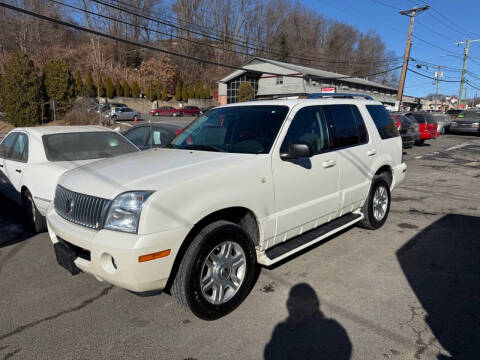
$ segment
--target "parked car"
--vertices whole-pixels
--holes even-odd
[[[182,111],[173,107],[169,106],[163,106],[156,109],[151,110],[150,113],[151,115],[156,116],[164,115],[165,116],[180,116],[182,115]]]
[[[471,133],[476,134],[480,136],[480,111],[464,111],[458,115],[456,119],[451,122],[449,129],[449,133]]]
[[[418,126],[415,121],[400,113],[391,113],[392,120],[396,125],[396,126],[399,131],[402,138],[402,142],[403,148],[410,148],[414,145],[416,138],[416,129]]]
[[[47,219],[50,235],[59,264],[73,274],[84,271],[102,280],[135,292],[143,292],[168,287],[179,303],[201,318],[211,320],[221,317],[235,309],[246,297],[253,284],[257,264],[272,265],[354,224],[370,229],[378,229],[385,223],[390,209],[390,192],[405,178],[406,166],[402,161],[402,141],[384,106],[379,101],[360,99],[308,99],[255,101],[219,107],[196,119],[166,147],[87,165],[64,174],[58,182],[54,203],[49,209]],[[87,199],[94,202],[82,208],[74,205]]]
[[[205,107],[201,108],[201,112],[199,113],[203,114],[215,108],[215,106],[208,106],[210,107]]]
[[[201,111],[202,110],[198,107],[194,106],[186,106],[181,109],[182,114],[190,115],[195,116],[196,116],[200,115]]]
[[[138,151],[140,150],[121,135],[109,129],[93,126],[47,126],[43,127],[18,128],[10,132],[0,144],[0,193],[16,202],[24,207],[27,220],[36,232],[40,232],[46,229],[45,217],[48,206],[53,199],[58,178],[66,171],[101,159]]]
[[[173,138],[181,132],[183,128],[177,124],[155,123],[149,123],[135,126],[123,133],[126,138],[142,150],[145,150],[158,147],[164,147],[170,143]]]
[[[139,112],[127,107],[119,107],[115,108],[112,108],[112,112],[109,116],[113,121],[124,120],[138,120],[142,117],[141,116],[140,112]]]
[[[418,123],[419,127],[420,137],[415,143],[417,145],[422,145],[426,140],[431,139],[436,139],[440,135],[437,129],[437,125],[433,116],[429,113],[422,111],[417,112],[413,112],[405,114],[410,116]]]
[[[110,112],[111,108],[109,104],[105,104],[106,103],[102,104],[97,104],[93,106],[89,109],[89,112],[97,113],[97,115],[100,111],[101,113]]]
[[[451,120],[450,116],[442,113],[433,113],[432,115],[437,125],[437,130],[440,134],[444,134],[448,129],[450,125],[451,121]]]
[[[450,116],[451,120],[453,120],[464,110],[458,109],[451,109],[446,111],[446,114]]]

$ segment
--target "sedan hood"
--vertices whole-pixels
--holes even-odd
[[[121,193],[134,190],[154,190],[163,189],[170,184],[176,184],[196,176],[202,176],[206,173],[212,174],[215,170],[233,165],[237,162],[247,160],[256,155],[172,149],[154,149],[149,151],[128,154],[115,158],[107,159],[74,169],[64,174],[59,181],[60,185],[72,191],[108,199],[112,199]]]

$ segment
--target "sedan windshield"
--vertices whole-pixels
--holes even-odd
[[[201,116],[191,124],[171,142],[170,146],[176,148],[237,153],[264,154],[269,152],[289,109],[288,106],[258,105],[236,106],[215,109]]]
[[[79,132],[75,133],[69,133],[46,135],[42,137],[46,156],[49,161],[74,161],[107,158],[138,151],[140,150],[118,134],[113,132]]]

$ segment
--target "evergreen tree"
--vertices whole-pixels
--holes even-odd
[[[80,71],[77,71],[76,78],[75,90],[75,94],[78,98],[79,97],[84,95],[84,86],[82,77]]]
[[[201,83],[199,82],[198,81],[195,85],[195,98],[197,99],[201,99]]]
[[[98,89],[98,97],[105,97],[106,95],[105,86],[103,82],[103,80],[101,76],[99,76],[97,91]]]
[[[35,124],[40,122],[42,115],[41,106],[43,102],[42,95],[42,85],[41,80],[38,74],[38,70],[34,65],[32,60],[23,52],[19,52],[12,56],[6,65],[0,84],[0,102],[7,121],[15,126],[26,126]]]
[[[161,100],[164,101],[168,101],[168,97],[167,86],[164,84],[163,84],[161,96]]]
[[[286,35],[283,33],[281,34],[280,35],[280,53],[279,60],[283,62],[288,62],[290,53]]]
[[[154,86],[152,81],[150,79],[150,83],[148,88],[147,89],[146,95],[148,100],[151,101],[157,100],[156,99],[156,95]]]
[[[205,90],[203,84],[200,84],[200,99],[205,99]]]
[[[135,98],[139,98],[140,94],[140,89],[139,85],[137,81],[134,81],[132,85],[132,97]]]
[[[115,87],[114,87],[112,79],[109,77],[107,77],[106,84],[106,95],[109,99],[113,99],[115,96]]]
[[[162,90],[160,82],[157,80],[155,83],[155,98],[157,99],[161,99],[162,95]]]
[[[175,97],[176,101],[181,101],[182,95],[182,89],[180,83],[178,83],[176,84]]]
[[[54,59],[49,61],[48,61],[44,69],[44,82],[46,94],[49,100],[54,100],[59,106],[63,106],[67,104],[72,100],[74,93],[74,80],[68,65],[63,59]]]
[[[95,97],[97,96],[97,92],[95,87],[94,84],[91,72],[88,72],[87,74],[85,88],[86,86],[86,93],[88,97]]]
[[[132,95],[131,87],[130,86],[126,80],[123,83],[122,88],[123,86],[123,96],[127,97],[131,97]]]
[[[250,82],[243,82],[239,85],[238,92],[238,98],[239,102],[243,102],[251,100],[254,98],[254,90]]]
[[[205,99],[210,99],[211,97],[210,85],[207,82],[205,92]]]
[[[182,101],[184,102],[188,102],[188,95],[187,84],[185,83],[183,83],[182,88]]]
[[[189,88],[188,93],[188,97],[192,99],[196,98],[195,88],[194,85],[190,85]]]
[[[115,92],[116,96],[121,96],[119,97],[123,96],[123,88],[119,80],[117,79],[115,83]]]

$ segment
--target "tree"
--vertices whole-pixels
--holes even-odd
[[[161,100],[163,101],[167,101],[168,99],[168,95],[167,88],[166,84],[163,84],[161,96]]]
[[[205,90],[203,84],[200,84],[200,99],[205,99]]]
[[[195,98],[196,98],[195,88],[194,85],[190,85],[188,91],[188,97],[192,99]]]
[[[86,93],[88,97],[95,97],[97,96],[97,92],[95,87],[94,84],[91,72],[88,72],[87,74],[85,88],[86,86]]]
[[[75,95],[78,96],[83,96],[84,94],[84,86],[82,77],[80,71],[77,71],[75,85]]]
[[[74,94],[74,83],[72,74],[67,63],[61,59],[54,59],[49,61],[48,61],[44,69],[44,82],[46,94],[50,100],[54,100],[59,106],[64,106],[70,102]]]
[[[239,102],[242,102],[252,100],[254,97],[254,90],[250,82],[243,82],[239,85],[238,92],[238,98]]]
[[[203,98],[201,97],[202,91],[202,87],[201,82],[197,82],[195,86],[195,98],[199,99]]]
[[[157,80],[155,83],[155,95],[156,99],[161,99],[162,95],[162,89],[159,81]]]
[[[140,94],[140,89],[139,85],[137,81],[134,81],[132,85],[132,97],[135,98],[139,98]]]
[[[176,87],[175,93],[175,97],[176,101],[181,101],[182,95],[182,89],[180,83],[177,82]]]
[[[115,87],[114,87],[112,79],[109,77],[107,77],[106,84],[106,96],[111,99],[115,97]]]
[[[101,76],[99,76],[97,91],[98,89],[98,97],[105,97],[106,95],[105,86],[103,82],[103,80]]]
[[[182,101],[184,102],[188,102],[188,97],[187,84],[185,83],[183,83],[182,90]]]
[[[132,95],[132,91],[130,86],[126,80],[123,83],[123,95],[126,97],[131,97]]]
[[[207,82],[205,92],[205,99],[210,99],[211,97],[211,93],[209,84]]]
[[[148,88],[147,89],[146,96],[149,101],[153,101],[156,100],[156,95],[154,86],[152,81],[150,79],[150,83]]]
[[[43,102],[41,86],[42,88],[41,80],[38,74],[38,70],[34,65],[32,60],[24,53],[19,52],[12,56],[6,65],[0,84],[0,94],[2,109],[5,115],[5,119],[14,126],[21,126],[32,125],[40,122],[42,115],[41,106]]]
[[[123,88],[119,80],[117,79],[115,83],[115,92],[116,96],[121,96],[119,97],[123,96]]]
[[[280,35],[280,53],[279,60],[283,62],[288,62],[289,60],[289,56],[290,54],[288,46],[286,34],[282,33]]]

